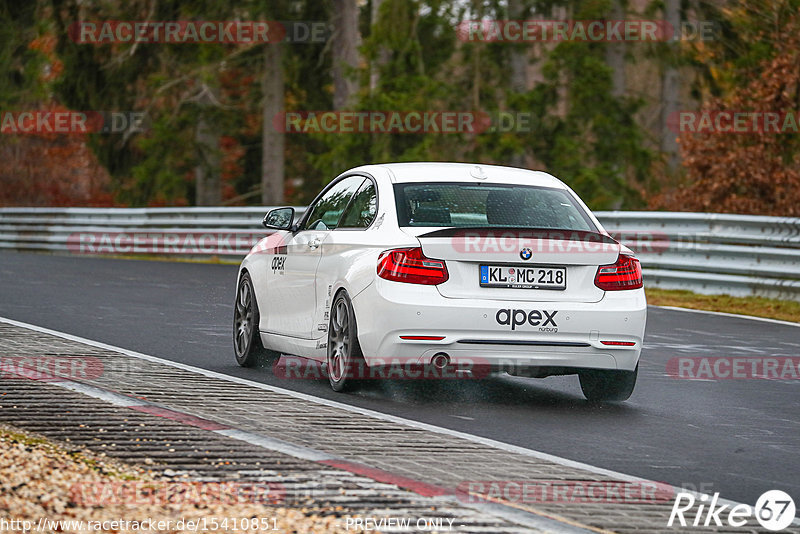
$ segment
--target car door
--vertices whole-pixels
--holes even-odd
[[[342,213],[356,191],[363,181],[363,177],[351,176],[338,180],[326,188],[311,205],[297,232],[288,238],[286,244],[285,255],[276,255],[272,264],[274,273],[269,278],[267,292],[274,306],[270,306],[266,332],[311,340],[314,327],[314,314],[317,298],[315,283],[315,276],[322,252],[322,244],[332,230],[336,228]]]
[[[332,290],[338,281],[346,279],[348,283],[348,289],[353,297],[366,287],[373,279],[376,266],[375,259],[370,253],[370,248],[376,248],[374,232],[370,236],[366,231],[376,219],[378,208],[377,188],[371,178],[362,178],[363,182],[345,210],[336,229],[332,231],[322,244],[323,254],[317,271],[316,282],[317,303],[316,316],[317,331],[314,336],[318,338],[325,335],[332,298]]]

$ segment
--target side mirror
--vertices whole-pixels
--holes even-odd
[[[283,207],[270,210],[263,219],[262,223],[265,228],[279,230],[291,230],[294,218],[295,210],[291,207]]]

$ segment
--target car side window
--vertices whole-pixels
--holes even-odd
[[[342,214],[349,202],[364,179],[362,176],[351,176],[343,179],[333,186],[320,198],[310,207],[310,212],[303,229],[306,230],[331,230],[337,227]]]
[[[377,192],[374,184],[371,179],[366,179],[345,211],[339,224],[339,228],[367,228],[373,221],[377,213]]]

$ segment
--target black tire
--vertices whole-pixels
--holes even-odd
[[[619,402],[627,400],[631,395],[635,387],[638,374],[638,363],[634,371],[602,370],[584,370],[579,373],[580,383],[583,394],[589,401],[596,402]]]
[[[239,281],[234,308],[233,335],[234,352],[237,363],[243,367],[252,367],[261,362],[277,359],[280,354],[264,348],[260,338],[258,327],[260,316],[252,282],[248,273],[243,272]]]
[[[339,392],[351,391],[360,385],[358,377],[367,369],[360,346],[358,342],[356,321],[351,302],[346,292],[340,291],[335,297],[331,307],[328,329],[327,356],[327,372],[330,384],[333,390]]]

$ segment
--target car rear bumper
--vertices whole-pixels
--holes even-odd
[[[446,353],[454,364],[513,369],[529,367],[579,368],[634,370],[641,351],[646,319],[646,301],[643,289],[607,292],[598,303],[571,303],[448,298],[441,296],[435,287],[378,280],[353,299],[361,347],[368,365],[373,366],[401,363],[429,364],[435,354]],[[626,343],[631,345],[609,345],[604,342]]]

